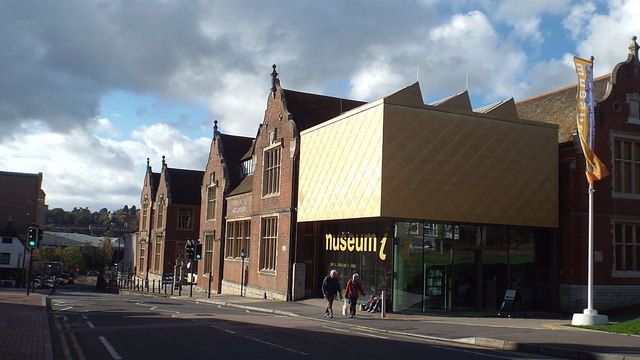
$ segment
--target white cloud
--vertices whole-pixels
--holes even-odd
[[[155,172],[160,170],[161,155],[167,155],[168,166],[195,169],[204,168],[209,146],[209,138],[191,139],[183,135],[177,130],[162,124],[157,124],[146,128],[141,128],[136,132],[133,140],[119,141],[100,137],[85,129],[71,129],[67,134],[35,131],[14,139],[0,143],[0,152],[4,155],[0,162],[0,168],[16,172],[43,173],[43,189],[47,195],[47,203],[57,207],[62,207],[68,210],[78,206],[87,206],[95,211],[103,207],[113,209],[120,208],[124,205],[137,205],[146,166],[146,157],[151,157]]]
[[[541,20],[541,15],[546,14],[562,14],[569,10],[570,0],[548,0],[522,1],[504,0],[499,3],[495,12],[496,18],[507,23],[513,27],[515,34],[521,38],[537,43],[541,43],[544,39],[544,35],[540,29]]]
[[[602,12],[595,12],[587,19],[581,18],[583,33],[576,33],[577,45],[577,55],[588,59],[592,54],[595,58],[594,73],[598,75],[610,72],[617,63],[626,60],[629,42],[632,35],[640,36],[640,2],[636,0],[611,0]],[[565,25],[572,24],[572,20],[566,20]]]
[[[588,23],[590,18],[595,14],[596,8],[593,2],[584,2],[584,3],[573,5],[570,12],[564,19],[563,22],[563,26],[567,29],[574,40],[578,38],[581,34],[585,27]]]

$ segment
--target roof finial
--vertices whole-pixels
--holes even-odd
[[[638,51],[640,47],[636,41],[637,39],[638,38],[634,35],[631,39],[630,43],[628,47],[629,51],[629,54],[633,56],[637,59],[638,57]]]
[[[147,171],[150,171],[151,167],[150,166],[150,158],[147,157]]]
[[[165,155],[162,155],[162,166],[163,168],[166,167]]]
[[[279,79],[277,78],[278,74],[276,70],[276,66],[274,63],[272,66],[273,70],[271,74],[270,73],[272,80],[272,85],[271,90],[274,94],[275,97],[276,88],[276,84],[279,84]]]
[[[213,134],[214,138],[215,136],[218,131],[218,120],[214,120]]]

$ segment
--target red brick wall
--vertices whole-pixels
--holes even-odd
[[[252,200],[251,257],[248,266],[248,273],[247,286],[286,294],[289,262],[289,246],[291,235],[291,205],[293,193],[292,183],[294,176],[292,167],[294,159],[291,146],[294,139],[294,130],[282,103],[282,92],[279,88],[275,93],[270,93],[264,120],[258,132],[255,144],[255,157]],[[269,146],[269,133],[273,128],[277,129],[277,137],[281,142],[280,188],[277,196],[262,197],[263,159],[263,149]],[[261,223],[261,217],[274,215],[279,217],[278,228],[278,241],[276,259],[276,271],[272,273],[260,271],[259,266]],[[230,271],[229,276],[235,278],[240,274],[239,265],[234,269]]]
[[[211,270],[204,268],[204,257],[206,252],[205,243],[205,234],[215,234],[214,239],[211,285],[212,292],[217,292],[219,285],[220,247],[220,239],[223,233],[224,215],[223,211],[224,207],[224,193],[228,192],[229,176],[227,172],[220,156],[219,146],[220,141],[217,136],[212,142],[206,167],[201,190],[200,222],[199,237],[202,246],[203,258],[198,265],[198,285],[204,288],[208,287],[209,278],[202,276]],[[207,206],[207,193],[210,182],[210,175],[215,172],[215,178],[218,182],[218,186],[215,189],[217,196],[215,213],[214,219],[206,220]]]
[[[586,164],[578,145],[560,147],[560,227],[562,243],[562,256],[560,277],[561,283],[585,285],[587,281],[588,239],[588,186],[584,173]],[[616,219],[640,223],[640,200],[617,198],[613,196],[613,175],[595,183],[594,204],[594,252],[603,254],[601,258],[594,261],[594,285],[640,285],[640,278],[630,278],[612,277],[614,267],[613,220]],[[626,101],[626,93],[640,93],[640,65],[631,63],[619,66],[615,83],[609,96],[603,101],[595,104],[596,126],[595,152],[605,164],[613,174],[612,131],[640,137],[640,125],[626,123],[629,111]]]

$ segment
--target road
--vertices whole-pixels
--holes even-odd
[[[430,342],[419,339],[372,332],[350,327],[348,323],[329,323],[300,318],[275,315],[182,300],[139,296],[106,294],[87,291],[80,286],[62,287],[51,298],[52,307],[50,318],[55,359],[109,359],[253,359],[391,359],[540,359],[544,357],[516,353]]]

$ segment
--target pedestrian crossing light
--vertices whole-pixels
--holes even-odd
[[[34,226],[30,226],[28,230],[28,246],[32,248],[36,247],[38,243],[38,228]]]

